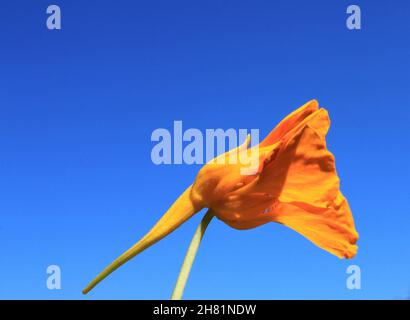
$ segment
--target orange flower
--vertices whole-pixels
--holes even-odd
[[[243,145],[220,156],[207,163],[199,172],[194,182],[176,201],[151,230],[136,244],[122,255],[103,271],[83,292],[87,293],[99,282],[121,265],[170,233],[197,212],[206,207],[211,209],[214,215],[232,227],[238,229],[250,229],[271,221],[280,223],[298,232],[318,246],[342,258],[351,258],[356,254],[357,248],[355,244],[358,238],[351,212],[347,201],[339,190],[339,179],[337,175],[333,156],[326,148],[325,137],[331,123],[326,110],[319,107],[317,101],[312,100],[286,117],[259,145],[248,149],[249,137]],[[258,155],[258,166],[253,174],[247,175],[242,174],[243,162],[237,160]]]

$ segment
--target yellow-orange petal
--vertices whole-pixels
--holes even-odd
[[[303,184],[314,185],[313,179],[318,182],[314,189],[321,192],[322,188],[322,178],[326,171],[322,171],[317,172],[322,176],[309,175],[309,177],[304,174],[304,170],[311,167],[303,165],[314,162],[314,157],[321,157],[322,168],[327,158],[327,164],[332,166],[329,170],[335,170],[334,165],[334,158],[332,154],[326,150],[325,136],[330,126],[330,121],[326,109],[319,109],[302,121],[299,125],[294,128],[289,130],[281,140],[280,144],[275,144],[271,154],[268,153],[269,161],[264,161],[259,178],[258,178],[243,191],[251,190],[259,192],[269,192],[275,198],[285,195],[289,192],[285,187],[290,186],[295,183],[297,187],[302,188]],[[313,133],[312,137],[318,137],[310,141],[305,141],[306,136],[301,144],[302,132],[308,129]],[[303,166],[297,175],[289,175],[289,170],[296,168],[298,166]],[[304,200],[315,199],[315,195],[309,194]],[[301,154],[304,158],[304,163],[299,162]],[[328,152],[324,155],[320,149],[324,149]],[[337,177],[336,173],[333,177]]]
[[[353,227],[349,227],[338,219],[338,215],[349,214],[350,212],[347,202],[344,198],[343,209],[339,210],[330,209],[300,207],[294,204],[280,203],[277,205],[275,210],[277,214],[273,216],[272,221],[283,224],[304,236],[319,247],[341,258],[351,258],[355,256],[358,248],[356,244],[358,237],[357,233]],[[346,212],[341,212],[342,210]]]
[[[313,113],[318,110],[319,106],[318,102],[315,100],[311,100],[290,114],[281,121],[269,134],[260,144],[260,147],[264,147],[268,145],[273,144],[281,139],[281,137],[294,128],[306,118]]]
[[[340,257],[352,258],[355,254],[357,249],[356,243],[358,236],[354,226],[352,215],[346,199],[342,195],[339,189],[339,179],[336,172],[333,155],[326,148],[324,137],[308,125],[286,143],[270,171],[275,172],[277,180],[272,186],[278,195],[278,201],[272,209],[272,220],[283,224],[300,233],[320,247]]]

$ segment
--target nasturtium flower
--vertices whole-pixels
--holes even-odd
[[[319,106],[317,100],[312,100],[283,119],[260,144],[249,148],[249,136],[244,144],[208,162],[199,172],[192,185],[188,187],[156,224],[145,236],[98,275],[83,292],[86,293],[118,267],[170,233],[203,208],[209,208],[216,217],[235,229],[249,229],[271,222],[280,223],[298,232],[319,247],[341,258],[352,258],[357,252],[356,242],[358,238],[350,208],[346,199],[341,193],[339,179],[336,172],[334,156],[327,150],[325,138],[330,125],[329,117],[327,111]],[[251,174],[243,174],[243,161],[231,161],[251,156],[256,154],[258,158],[256,170]]]

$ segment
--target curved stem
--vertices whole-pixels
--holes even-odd
[[[173,300],[181,300],[186,283],[194,260],[203,236],[205,232],[208,225],[214,216],[210,209],[209,209],[201,221],[192,239],[185,257],[182,266],[175,286],[171,298]]]

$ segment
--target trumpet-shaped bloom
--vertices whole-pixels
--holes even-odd
[[[143,238],[105,269],[83,292],[88,292],[100,281],[121,265],[174,230],[198,211],[206,207],[212,210],[213,214],[231,227],[238,229],[250,229],[272,221],[285,225],[301,234],[319,247],[341,258],[352,258],[357,252],[356,242],[358,238],[351,212],[347,201],[340,191],[339,182],[335,167],[334,156],[327,150],[325,138],[330,125],[330,121],[326,110],[319,107],[317,101],[312,100],[283,119],[260,144],[249,149],[249,139],[241,146],[215,158],[204,166],[199,172],[193,184],[189,187],[185,191],[157,223]],[[254,155],[258,155],[258,166],[254,173],[249,175],[242,174],[243,165],[241,161],[231,161]]]

